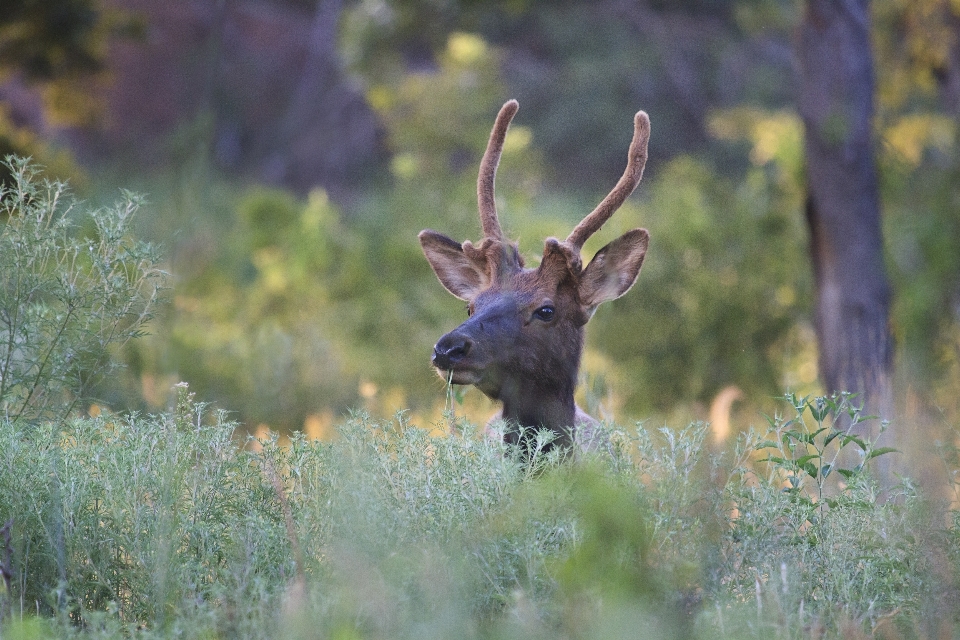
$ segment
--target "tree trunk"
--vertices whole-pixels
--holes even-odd
[[[333,191],[358,183],[378,160],[380,133],[376,117],[359,88],[353,84],[342,66],[337,48],[337,30],[343,7],[343,0],[317,0],[311,28],[311,34],[299,80],[290,97],[286,112],[280,119],[276,127],[264,132],[260,142],[264,149],[260,175],[268,182],[281,184],[303,192],[319,184]]]
[[[807,0],[798,38],[799,83],[799,109],[805,128],[807,179],[806,213],[811,235],[811,250],[816,288],[816,327],[819,344],[819,364],[821,377],[830,392],[847,391],[858,394],[857,402],[864,402],[864,413],[891,420],[893,408],[891,383],[893,343],[887,322],[891,295],[884,265],[877,176],[872,133],[874,78],[870,36],[869,0]],[[879,433],[879,422],[865,423],[864,431],[873,437]],[[888,464],[880,472],[890,481]]]

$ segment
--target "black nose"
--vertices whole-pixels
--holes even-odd
[[[455,334],[447,334],[440,339],[435,346],[432,361],[433,365],[440,369],[447,370],[451,369],[454,365],[468,355],[472,346],[472,341],[464,336]]]

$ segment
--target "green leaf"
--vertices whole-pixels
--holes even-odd
[[[796,465],[804,465],[810,461],[815,459],[819,459],[821,456],[818,454],[810,454],[799,457],[801,458],[796,459]]]
[[[823,419],[828,415],[830,408],[828,403],[822,398],[817,398],[814,402],[807,405],[813,418],[819,423],[822,423]]]
[[[798,441],[803,442],[807,444],[814,445],[816,437],[826,429],[825,427],[822,427],[813,432],[800,432],[796,437]]]
[[[788,438],[798,441],[803,441],[804,434],[799,431],[793,429],[785,432],[783,436],[783,441],[785,444],[788,442]]]
[[[861,450],[865,451],[867,448],[867,446],[863,439],[858,436],[852,435],[846,435],[842,437],[841,447],[848,445],[851,442],[853,442],[859,446]]]
[[[889,453],[895,452],[899,453],[900,451],[898,449],[891,447],[882,447],[876,449],[870,450],[867,454],[865,459],[868,460]]]
[[[833,440],[839,436],[843,436],[844,432],[840,430],[834,430],[825,438],[824,443],[824,447],[830,444]]]

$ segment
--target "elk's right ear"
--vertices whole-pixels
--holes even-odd
[[[418,235],[423,251],[435,274],[446,289],[455,296],[463,300],[471,300],[490,285],[489,269],[484,259],[483,263],[465,253],[461,244],[443,234],[430,230],[424,230]]]

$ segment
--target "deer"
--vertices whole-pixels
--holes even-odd
[[[502,437],[509,444],[519,444],[538,430],[548,430],[555,435],[551,445],[590,451],[602,445],[598,421],[579,408],[574,400],[584,342],[585,326],[601,303],[622,297],[636,282],[649,244],[649,232],[644,228],[631,229],[599,250],[585,267],[581,255],[584,243],[604,225],[639,185],[647,159],[651,120],[643,110],[636,113],[626,169],[609,194],[561,241],[554,237],[546,238],[541,261],[536,267],[526,267],[517,243],[504,238],[495,201],[495,177],[509,126],[520,106],[516,100],[510,100],[499,110],[480,164],[477,186],[479,216],[483,238],[475,244],[468,240],[461,243],[429,228],[419,234],[420,245],[436,277],[448,292],[467,303],[468,319],[437,341],[430,359],[435,370],[449,384],[474,386],[503,407],[486,428],[500,420],[504,422]]]

